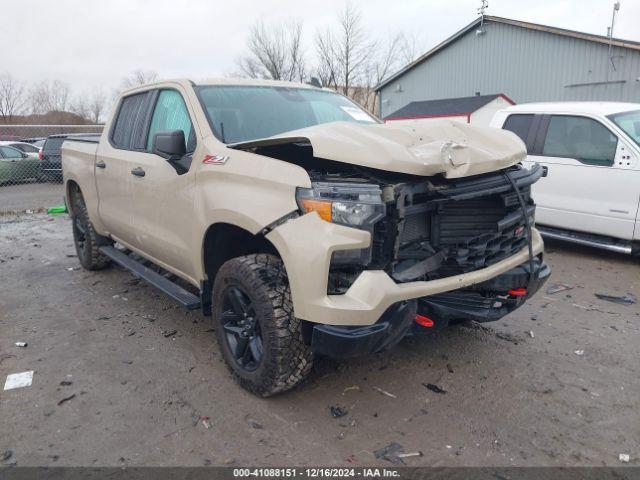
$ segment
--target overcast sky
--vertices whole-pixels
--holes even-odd
[[[243,52],[248,28],[260,18],[268,22],[295,19],[303,21],[309,61],[313,59],[312,39],[315,31],[334,24],[337,14],[344,6],[346,0],[111,0],[107,1],[71,0],[0,0],[0,12],[4,21],[0,30],[0,74],[6,71],[27,82],[58,79],[70,83],[73,94],[99,87],[111,92],[125,75],[136,69],[155,70],[163,77],[205,77],[227,75],[235,70],[235,60]],[[364,26],[371,36],[385,38],[397,32],[406,32],[416,37],[424,51],[438,43],[474,19],[481,0],[352,0],[362,13]],[[604,35],[610,21],[613,0],[490,0],[487,14],[512,18]],[[614,33],[616,37],[640,40],[640,0],[623,0]]]

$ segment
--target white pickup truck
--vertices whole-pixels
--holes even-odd
[[[607,102],[560,102],[556,103],[535,103],[516,105],[497,112],[490,126],[512,131],[526,143],[528,156],[525,165],[540,164],[547,167],[549,174],[532,188],[538,206],[536,222],[543,236],[565,240],[624,253],[640,254],[640,104]]]
[[[533,186],[532,191],[537,203],[536,224],[543,236],[561,239],[624,253],[639,255],[640,248],[640,104],[607,102],[565,102],[561,103],[536,103],[511,106],[496,113],[490,125],[512,131],[524,141],[529,155],[523,165],[540,164],[548,168],[548,176]]]

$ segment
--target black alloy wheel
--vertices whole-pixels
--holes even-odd
[[[219,347],[224,360],[235,378],[243,388],[259,396],[266,397],[289,390],[301,382],[312,371],[313,353],[303,334],[303,322],[295,317],[287,275],[282,260],[274,255],[260,253],[232,258],[224,263],[217,271],[212,289],[212,318]]]
[[[230,351],[238,367],[249,372],[257,370],[263,357],[263,347],[262,334],[256,311],[248,294],[240,286],[229,286],[223,294],[222,321],[226,341]]]

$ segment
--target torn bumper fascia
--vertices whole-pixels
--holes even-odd
[[[285,223],[272,230],[267,236],[277,249],[284,263],[289,280],[295,316],[308,321],[329,325],[373,325],[393,303],[459,289],[491,279],[527,261],[530,253],[526,247],[512,256],[486,268],[463,274],[437,280],[397,283],[385,272],[380,270],[364,270],[344,295],[327,295],[328,274],[333,251],[369,247],[371,240],[369,232],[330,223],[321,219],[316,213],[312,212]],[[543,241],[537,230],[532,228],[533,255],[537,255],[543,251]]]

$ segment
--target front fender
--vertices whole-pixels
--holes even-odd
[[[198,252],[193,260],[198,277],[203,280],[206,278],[202,244],[209,226],[219,223],[225,223],[239,227],[255,235],[259,233],[266,227],[288,214],[298,209],[295,196],[297,187],[310,187],[311,183],[308,173],[301,167],[282,161],[247,152],[223,148],[218,154],[228,154],[228,160],[223,164],[199,164],[196,178],[196,195],[194,208],[196,229],[193,236],[193,252]]]

